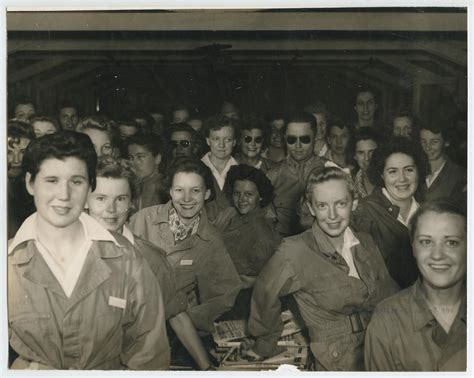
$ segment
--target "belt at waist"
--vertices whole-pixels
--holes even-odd
[[[332,321],[327,321],[322,327],[314,326],[308,327],[309,334],[311,342],[325,341],[326,340],[348,334],[355,334],[363,331],[366,329],[372,314],[371,312],[357,312],[340,319]]]

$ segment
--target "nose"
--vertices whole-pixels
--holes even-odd
[[[370,154],[367,152],[365,152],[364,155],[364,160],[368,162],[370,159]]]
[[[19,165],[21,162],[21,155],[20,151],[14,151],[13,153],[13,157],[12,164],[15,165]]]
[[[401,182],[405,182],[406,180],[406,176],[404,171],[402,170],[400,170],[399,179]]]
[[[337,217],[337,211],[335,206],[329,206],[328,214],[328,218],[332,220],[336,219]]]
[[[440,260],[442,259],[444,255],[443,250],[443,244],[441,243],[439,243],[434,245],[431,251],[430,257],[434,260]]]
[[[111,200],[106,203],[106,212],[111,213],[115,213],[116,211],[116,205],[114,200]]]
[[[64,180],[59,182],[57,188],[57,198],[64,201],[69,200],[70,196],[70,187],[68,182]]]
[[[224,148],[225,146],[225,141],[222,139],[220,139],[218,143],[218,144],[220,148]]]
[[[189,202],[191,199],[191,193],[188,191],[184,191],[184,202]]]
[[[240,202],[244,202],[245,200],[244,194],[239,194],[238,201]]]
[[[297,138],[296,142],[296,146],[297,148],[301,148],[302,146],[302,144],[300,138]]]

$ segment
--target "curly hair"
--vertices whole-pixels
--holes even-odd
[[[247,180],[253,182],[256,186],[261,198],[260,207],[265,207],[270,204],[274,196],[274,188],[271,182],[265,174],[259,169],[244,164],[240,164],[231,167],[227,174],[223,190],[231,203],[233,203],[233,191],[235,182]]]
[[[124,178],[128,181],[130,189],[131,195],[131,199],[133,200],[137,198],[139,194],[139,181],[132,163],[127,160],[114,158],[110,156],[104,156],[99,158],[97,166],[97,177],[109,178],[114,179],[119,179]]]
[[[310,172],[309,176],[307,180],[305,194],[305,198],[307,202],[311,202],[311,197],[313,193],[313,188],[316,184],[320,184],[332,180],[341,180],[346,182],[348,190],[353,200],[355,197],[355,193],[354,184],[351,175],[347,173],[339,167],[331,166],[322,166],[324,167],[319,167]]]
[[[217,114],[210,117],[203,122],[203,135],[208,138],[211,130],[217,131],[224,127],[231,127],[234,131],[234,139],[239,139],[240,124],[238,120],[234,118],[231,118],[221,114]]]
[[[419,183],[424,181],[429,171],[429,168],[427,160],[422,149],[416,147],[414,143],[402,137],[392,137],[385,143],[379,147],[374,151],[368,171],[368,176],[371,183],[379,188],[383,188],[385,184],[383,178],[383,174],[386,162],[391,155],[399,153],[404,154],[412,158],[417,169]],[[418,189],[421,188],[419,184]]]

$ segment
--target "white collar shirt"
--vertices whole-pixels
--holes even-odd
[[[349,272],[348,275],[355,278],[360,279],[360,277],[358,273],[355,265],[351,248],[361,243],[360,242],[353,233],[348,226],[344,232],[343,241],[343,246],[341,252],[342,256],[346,262],[349,268]]]
[[[425,181],[428,188],[431,186],[438,176],[444,167],[446,163],[446,160],[441,166],[441,167],[431,174],[426,177]]]
[[[201,159],[203,163],[209,167],[221,190],[223,190],[223,189],[225,182],[226,176],[231,167],[240,164],[231,156],[227,162],[225,167],[222,172],[222,173],[219,172],[213,164],[210,159],[210,156],[211,152],[207,152]]]
[[[408,227],[410,221],[413,216],[418,208],[420,206],[416,200],[412,197],[412,200],[408,215],[406,220],[404,220],[400,213],[398,214],[397,219],[397,220],[405,226]],[[391,198],[388,192],[385,188],[382,188],[382,192],[391,203],[395,205],[391,199]]]

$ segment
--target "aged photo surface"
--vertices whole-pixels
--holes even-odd
[[[250,371],[277,370],[282,364],[299,371],[467,371],[467,232],[468,8],[438,7],[235,9],[6,9],[7,192],[7,281],[8,342],[8,366],[1,366],[5,374],[18,370],[107,370]]]

